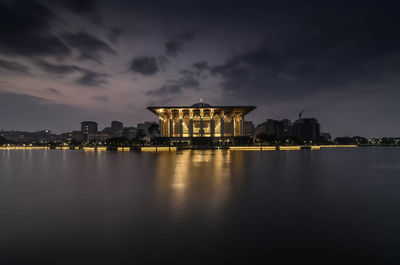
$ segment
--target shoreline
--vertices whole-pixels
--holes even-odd
[[[369,147],[399,147],[399,145],[301,145],[279,146],[255,145],[249,145],[247,146],[6,146],[0,147],[0,150],[65,150],[88,151],[106,151],[129,152],[133,151],[140,152],[172,152],[180,150],[221,150],[244,151],[277,151],[300,150],[318,150],[326,148],[346,148]]]

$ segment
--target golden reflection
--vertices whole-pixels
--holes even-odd
[[[216,218],[232,197],[233,189],[241,185],[232,185],[232,182],[240,181],[244,175],[243,168],[243,155],[238,152],[234,153],[228,150],[187,150],[183,151],[153,154],[157,158],[156,181],[156,186],[157,197],[161,204],[167,201],[170,208],[169,210],[173,218],[179,219],[184,215],[190,213],[194,207],[198,210],[203,211],[207,218]]]

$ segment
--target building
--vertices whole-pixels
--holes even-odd
[[[59,139],[64,142],[68,142],[75,141],[77,143],[79,143],[83,141],[83,135],[81,131],[71,131],[73,132],[64,133],[60,135]]]
[[[135,127],[127,127],[123,128],[123,137],[128,138],[126,139],[130,140],[134,139],[137,135],[137,128]]]
[[[280,121],[279,120],[278,129],[278,139],[281,139],[286,138],[292,136],[292,124],[290,120],[288,119],[284,119]]]
[[[81,123],[81,130],[82,134],[87,136],[89,134],[96,134],[98,131],[98,126],[96,122],[92,121],[84,121],[82,122]]]
[[[295,121],[293,127],[293,136],[300,140],[309,141],[315,141],[319,139],[320,135],[320,124],[319,124],[317,119],[313,118],[303,118]]]
[[[252,121],[244,121],[244,136],[248,136],[249,137],[254,138],[254,126]]]
[[[26,141],[35,142],[44,142],[55,141],[57,137],[49,130],[44,130],[40,131],[33,132],[19,131],[2,131],[0,135],[9,141],[18,142],[28,142]]]
[[[201,102],[190,106],[152,106],[148,107],[149,110],[158,116],[159,120],[161,137],[166,137],[175,139],[188,140],[200,137],[221,140],[227,140],[230,138],[244,136],[244,116],[256,108],[255,106],[212,106],[209,104]]]
[[[111,124],[112,135],[115,137],[123,137],[123,123],[118,121],[112,121]]]
[[[266,121],[258,125],[255,129],[255,135],[257,138],[257,135],[264,134],[267,136],[272,136],[276,138],[277,139],[282,139],[291,136],[292,132],[292,128],[290,120],[286,119],[281,120],[267,119]]]
[[[108,137],[107,140],[108,138],[117,137],[123,137],[123,123],[118,121],[112,121],[111,123],[111,127],[105,127],[102,131],[102,138]]]
[[[83,137],[82,132],[80,131],[72,131],[71,135],[71,139],[77,142],[82,142],[84,140]]]
[[[260,135],[264,134],[267,135],[267,126],[266,122],[264,122],[256,126],[254,130],[254,134],[256,138]]]
[[[111,125],[112,130],[116,131],[123,130],[123,123],[118,121],[113,121],[112,120]]]
[[[279,137],[279,121],[277,120],[271,119],[267,119],[266,123],[267,131],[267,135],[269,136],[273,136],[277,138]]]

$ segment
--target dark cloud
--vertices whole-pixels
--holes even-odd
[[[56,17],[47,7],[36,1],[27,1],[18,0],[7,2],[0,2],[0,30],[1,34],[0,49],[0,53],[8,55],[37,56],[64,56],[69,54],[70,50],[58,37],[51,33],[51,26]]]
[[[341,21],[333,21],[327,18],[319,18],[318,23],[309,24],[307,30],[305,28],[297,29],[301,34],[291,32],[292,29],[281,30],[288,35],[277,37],[276,42],[271,41],[255,49],[233,55],[223,64],[209,67],[212,73],[223,78],[221,85],[230,99],[239,100],[245,99],[258,103],[280,100],[289,101],[311,96],[317,93],[330,93],[350,90],[355,85],[362,86],[383,81],[383,75],[390,73],[400,73],[400,63],[396,62],[400,55],[400,36],[397,32],[400,27],[400,21],[392,16],[378,13],[374,19],[379,19],[380,23],[376,25],[375,20],[370,21],[372,16],[349,14],[343,14]],[[276,43],[281,43],[278,49]]]
[[[88,71],[75,81],[76,84],[85,86],[94,87],[99,87],[103,85],[108,83],[109,82],[105,79],[109,76],[106,74],[96,72],[92,72]]]
[[[133,59],[129,68],[133,71],[141,74],[145,76],[153,75],[157,73],[159,70],[158,64],[157,62],[157,58],[152,56],[143,56],[141,57],[137,57]]]
[[[63,34],[63,37],[68,44],[79,51],[80,55],[80,59],[87,59],[95,61],[101,64],[101,58],[99,52],[106,52],[116,54],[116,52],[106,43],[98,38],[87,33],[88,32],[80,31],[76,33],[67,33]]]
[[[95,72],[88,69],[79,67],[75,65],[58,64],[54,64],[41,60],[35,60],[36,64],[44,71],[48,72],[48,73],[64,75],[77,72],[78,73],[82,73],[82,76],[74,81],[77,84],[87,86],[101,86],[108,83],[106,79],[110,75],[103,73]]]
[[[206,61],[200,61],[202,62],[197,62],[193,64],[193,68],[199,71],[208,70],[209,68],[208,62]]]
[[[50,73],[61,74],[68,74],[74,72],[87,72],[87,70],[82,68],[75,65],[55,64],[49,63],[43,60],[36,60],[35,62],[42,70]]]
[[[28,74],[29,72],[29,68],[19,63],[11,61],[0,59],[0,70],[4,70],[14,72],[25,74]]]
[[[93,13],[96,11],[97,1],[95,0],[56,0],[55,2],[63,5],[72,12],[77,14],[82,15]]]
[[[60,91],[54,88],[46,88],[47,91],[53,94],[60,95],[62,94]]]
[[[111,27],[108,34],[108,39],[113,43],[117,43],[123,32],[124,31],[120,28],[116,27]]]
[[[105,103],[109,101],[109,97],[105,95],[101,95],[93,97],[93,99],[99,102]]]
[[[97,11],[98,1],[94,0],[46,0],[46,2],[50,3],[54,3],[59,5],[65,8],[71,12],[77,15],[88,17],[93,23],[97,24],[101,24],[102,20],[102,19]]]
[[[185,72],[179,79],[175,80],[169,80],[166,84],[159,88],[154,90],[147,91],[146,95],[157,96],[155,97],[165,98],[172,95],[181,93],[183,89],[196,89],[196,90],[200,89],[200,83],[194,76],[189,73]]]
[[[176,55],[184,50],[185,43],[194,39],[195,35],[194,31],[190,30],[186,30],[176,35],[172,38],[164,43],[166,50],[166,54],[170,56],[176,56]]]

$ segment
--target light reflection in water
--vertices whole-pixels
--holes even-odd
[[[169,206],[167,210],[172,218],[178,221],[187,219],[187,215],[200,212],[206,218],[216,218],[233,195],[235,185],[230,184],[233,181],[240,181],[242,173],[242,156],[238,153],[236,158],[232,159],[232,152],[223,150],[212,151],[210,150],[197,150],[193,151],[185,151],[174,153],[157,154],[156,185],[156,191],[159,202]],[[231,164],[233,160],[235,165]],[[169,203],[165,204],[166,200]]]

